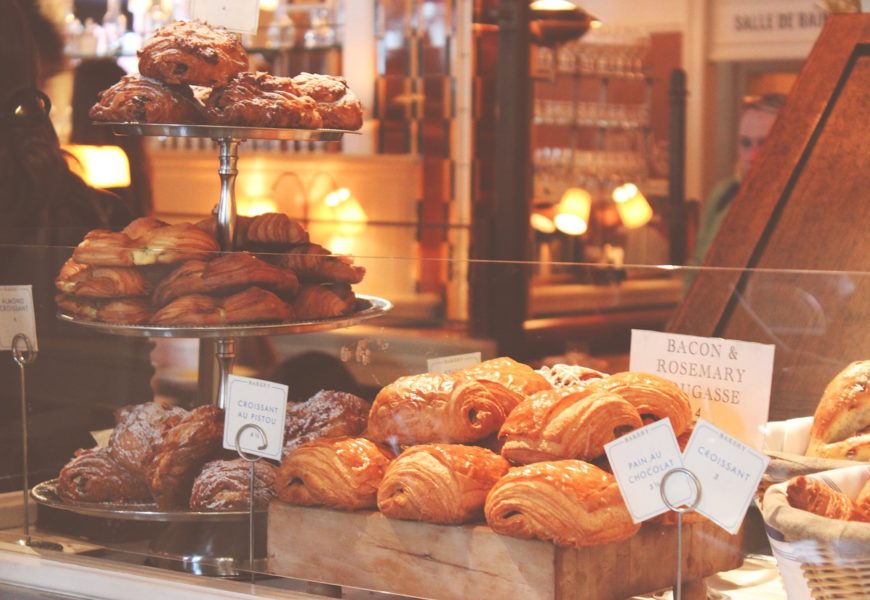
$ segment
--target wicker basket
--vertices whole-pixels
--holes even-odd
[[[836,521],[793,508],[787,502],[786,493],[787,481],[771,486],[765,493],[762,509],[767,533],[782,576],[789,600],[801,599],[852,600],[859,598],[870,598],[870,523]],[[864,465],[821,472],[810,476],[822,480],[833,488],[854,497],[870,476],[870,466]]]

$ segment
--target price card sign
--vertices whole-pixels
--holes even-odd
[[[701,485],[701,498],[696,510],[732,534],[738,531],[760,480],[769,462],[769,458],[704,420],[698,420],[683,455],[684,466],[695,474]]]
[[[716,423],[722,430],[757,449],[763,446],[764,430],[768,417],[775,345],[641,330],[632,330],[630,361],[630,370],[652,373],[673,381],[688,395],[696,418],[703,418]]]
[[[682,459],[678,443],[669,419],[662,419],[640,429],[631,432],[605,445],[605,451],[627,507],[635,523],[649,519],[669,510],[661,496],[660,487],[662,479],[668,471],[682,466]],[[691,499],[692,491],[685,485],[683,489],[671,490],[669,485],[668,498],[676,505],[685,503]]]
[[[481,352],[470,353],[436,358],[427,360],[427,368],[429,373],[446,373],[477,365],[481,362]]]
[[[0,286],[0,350],[12,350],[12,341],[16,335],[21,334],[27,336],[33,350],[38,350],[34,306],[32,294],[32,285],[18,285],[16,286]]]
[[[233,31],[255,34],[258,28],[259,16],[259,0],[192,0],[190,13],[192,18],[202,20],[213,26],[222,26]]]
[[[223,447],[230,450],[236,450],[236,438],[240,430],[244,430],[239,438],[239,447],[244,452],[280,461],[283,446],[285,414],[288,392],[288,386],[258,379],[230,375],[228,379],[228,397],[225,409],[225,421]],[[253,424],[257,427],[245,427]]]

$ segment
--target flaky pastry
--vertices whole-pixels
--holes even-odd
[[[513,469],[495,484],[486,499],[485,512],[487,522],[495,532],[515,537],[551,540],[557,545],[579,547],[616,542],[633,536],[641,526],[634,523],[624,503],[614,476],[588,463],[576,459],[552,462],[541,462]]]
[[[344,510],[355,510],[375,507],[377,503],[377,490],[387,468],[394,455],[390,450],[365,438],[338,437],[318,439],[301,445],[284,458],[276,480],[277,499],[293,504],[308,506],[324,506]]]
[[[457,371],[455,375],[459,377],[465,377],[473,379],[485,387],[502,405],[506,415],[518,404],[536,392],[552,389],[552,385],[542,376],[527,365],[518,362],[508,357],[499,357],[482,362],[474,366]]]
[[[58,480],[57,492],[61,499],[67,502],[111,503],[140,503],[150,501],[150,494],[147,486],[114,460],[106,448],[97,448],[79,450],[71,461],[61,469]]]
[[[250,487],[251,463],[241,458],[230,460],[213,460],[204,465],[192,484],[189,506],[193,511],[241,511],[250,509]],[[264,509],[275,495],[274,485],[277,468],[266,461],[260,460],[254,463],[254,509]]]
[[[55,281],[55,287],[61,292],[75,296],[98,298],[110,298],[148,296],[153,288],[153,282],[142,270],[128,267],[99,267],[81,264],[70,258],[63,265]]]
[[[313,99],[301,93],[290,78],[274,76],[264,72],[241,72],[224,85],[213,90],[206,101],[206,113],[208,121],[213,124],[256,127],[273,127],[315,129],[322,127],[323,122]]]
[[[823,393],[814,415],[807,455],[828,458],[835,458],[862,461],[870,461],[870,360],[853,362],[831,380]]]
[[[692,425],[692,413],[688,397],[675,383],[653,374],[638,372],[623,372],[607,376],[603,379],[591,382],[587,387],[590,391],[605,391],[620,395],[634,406],[640,414],[645,425],[666,417],[670,419],[675,435],[679,436]]]
[[[856,509],[854,501],[847,495],[833,489],[821,481],[804,476],[799,476],[789,481],[786,491],[788,503],[793,507],[810,512],[823,517],[840,520],[857,520],[861,516]]]
[[[163,123],[172,124],[196,124],[204,122],[204,114],[188,86],[170,86],[155,80],[135,74],[124,75],[119,82],[100,93],[98,102],[91,107],[89,115],[92,120],[107,122]]]
[[[292,78],[292,82],[296,85],[301,93],[314,99],[317,111],[321,115],[323,123],[321,127],[344,130],[357,130],[361,128],[363,123],[363,116],[361,103],[357,97],[349,88],[345,79],[337,76],[307,73],[303,72]]]
[[[502,457],[485,448],[452,444],[430,444],[411,447],[403,452],[389,467],[378,489],[377,501],[380,512],[390,518],[423,521],[439,524],[458,524],[479,520],[483,514],[483,508],[487,493],[500,478],[508,472],[509,464]]]
[[[273,293],[257,287],[251,287],[243,291],[226,297],[215,297],[198,294],[187,295],[177,298],[156,312],[151,319],[151,324],[165,326],[203,326],[212,325],[291,321],[294,315],[292,307]]]
[[[329,250],[318,244],[305,244],[293,248],[279,258],[277,264],[283,268],[292,270],[302,283],[315,283],[338,282],[353,284],[358,283],[362,280],[365,274],[365,268],[361,266],[354,266],[352,257],[343,255],[334,255]]]
[[[349,314],[353,312],[356,306],[356,297],[349,284],[309,284],[301,285],[293,304],[293,308],[297,318],[304,321],[331,318]]]

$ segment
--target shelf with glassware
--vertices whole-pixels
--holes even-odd
[[[621,267],[627,230],[644,227],[653,216],[652,207],[642,191],[652,188],[659,192],[668,185],[663,181],[651,182],[650,170],[652,76],[645,64],[650,37],[632,30],[603,27],[594,30],[581,40],[554,47],[535,47],[533,58],[534,104],[532,126],[532,159],[535,173],[532,225],[538,239],[538,258],[601,261]]]

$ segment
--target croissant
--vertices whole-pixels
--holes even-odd
[[[291,246],[309,243],[308,233],[299,222],[282,213],[266,213],[253,217],[237,216],[234,244],[236,248],[242,250],[285,251]],[[199,221],[194,225],[213,237],[217,237],[217,219],[212,216]]]
[[[377,503],[377,490],[387,468],[394,455],[387,449],[369,440],[362,438],[341,437],[337,438],[322,438],[303,444],[290,453],[282,462],[275,484],[278,499],[288,503],[309,506],[324,506],[344,510],[355,510],[375,507]]]
[[[605,392],[591,392],[582,388],[564,388],[539,392],[521,403],[511,412],[500,431],[499,436],[504,442],[501,452],[502,456],[516,464],[526,464],[534,462],[572,458],[590,460],[604,455],[604,445],[623,434],[642,426],[640,415],[633,405],[618,395]]]
[[[143,226],[153,224],[155,220],[147,220],[140,224],[136,220],[122,232],[112,232],[105,230],[94,230],[89,232],[73,252],[73,258],[80,263],[104,266],[116,266],[121,267],[138,265],[171,264],[186,260],[206,258],[209,254],[220,250],[216,240],[206,232],[190,224],[165,225],[150,228],[143,231]]]
[[[221,294],[251,286],[257,286],[284,296],[292,296],[298,289],[298,281],[294,273],[276,267],[245,252],[224,255],[209,261],[197,260],[187,261],[177,268],[159,284],[153,295],[154,305],[162,306],[183,295],[216,293]]]
[[[55,301],[59,309],[70,315],[83,320],[132,325],[141,325],[147,323],[151,318],[153,314],[150,304],[147,300],[139,298],[103,299],[81,298],[62,294],[55,297]]]
[[[859,520],[867,522],[870,522],[870,480],[869,478],[860,491],[855,503],[857,511],[859,515]]]
[[[356,296],[348,284],[307,284],[301,286],[293,305],[294,312],[299,320],[306,321],[337,317],[351,313],[356,305]]]
[[[147,486],[114,460],[106,448],[94,448],[87,450],[79,450],[71,461],[61,469],[58,480],[57,492],[61,499],[68,502],[116,503],[128,503],[145,502],[150,500],[150,494]]]
[[[365,430],[369,411],[371,407],[370,403],[359,397],[349,393],[330,390],[321,390],[305,402],[287,402],[284,424],[285,429],[284,446],[282,454],[286,456],[290,452],[306,442],[321,438],[351,436],[359,435]]]
[[[175,426],[188,413],[184,409],[176,407],[167,408],[155,402],[145,402],[125,409],[112,433],[108,446],[112,458],[144,482],[148,476],[148,469],[155,455],[160,449],[165,432]]]
[[[507,415],[504,408],[485,387],[475,381],[449,374],[426,373],[417,375],[402,377],[381,389],[374,401],[369,415],[367,435],[373,439],[390,444],[407,445],[435,442],[458,443],[470,442],[483,439],[498,430]]]
[[[305,244],[292,249],[279,259],[278,266],[293,271],[302,282],[307,283],[331,282],[358,283],[362,280],[365,274],[365,268],[360,266],[354,266],[352,258],[348,256],[334,255],[327,249],[317,244]]]
[[[542,462],[512,469],[492,489],[486,499],[485,512],[487,522],[496,533],[523,538],[536,538],[553,541],[556,545],[580,547],[615,542],[629,538],[639,530],[640,525],[634,523],[623,501],[614,476],[588,463],[576,459],[552,462]]]
[[[166,432],[160,448],[148,469],[149,487],[158,507],[162,509],[188,506],[193,481],[205,463],[220,450],[223,436],[223,410],[211,405],[196,408],[183,417],[178,423]]]
[[[79,263],[71,258],[64,263],[55,281],[55,286],[59,291],[75,296],[98,298],[115,298],[124,297],[147,296],[152,288],[152,284],[139,269],[124,267],[93,267]]]
[[[652,374],[635,372],[622,372],[591,382],[587,388],[591,391],[604,391],[618,394],[635,406],[645,424],[667,417],[670,419],[675,435],[678,436],[692,425],[692,414],[688,396],[673,382]]]
[[[250,480],[252,463],[240,458],[230,460],[216,460],[206,463],[192,484],[189,506],[193,511],[241,511],[250,509]],[[254,508],[264,510],[275,494],[274,487],[276,468],[268,462],[261,460],[253,463],[254,483]]]
[[[460,370],[456,375],[473,379],[484,386],[503,405],[505,414],[509,413],[515,406],[536,392],[552,389],[552,385],[542,376],[526,365],[518,362],[508,357],[501,357],[482,362],[474,366]]]
[[[852,363],[834,377],[825,389],[815,412],[808,448],[807,455],[828,458],[837,458],[861,461],[870,461],[870,359]]]
[[[210,325],[289,321],[293,319],[293,309],[273,293],[257,287],[251,287],[246,290],[224,298],[219,298],[197,294],[179,297],[168,304],[155,313],[151,320],[151,324],[165,326],[203,326]]]
[[[790,481],[786,491],[788,502],[792,507],[807,511],[828,518],[842,520],[855,520],[857,513],[855,504],[851,498],[841,492],[835,491],[823,482],[804,476],[798,476]]]
[[[316,109],[323,119],[322,127],[346,130],[357,130],[361,128],[363,123],[363,116],[361,103],[354,93],[349,89],[346,80],[341,77],[303,72],[291,79],[301,93],[312,98],[316,101]]]
[[[551,367],[545,366],[537,370],[554,388],[569,387],[584,387],[592,381],[602,379],[608,375],[596,370],[578,365],[556,364]]]
[[[432,444],[411,447],[403,452],[389,467],[378,489],[377,504],[381,513],[390,518],[423,521],[439,524],[458,524],[479,520],[483,514],[483,508],[487,493],[500,478],[508,472],[509,464],[502,457],[485,448],[464,445]]]

